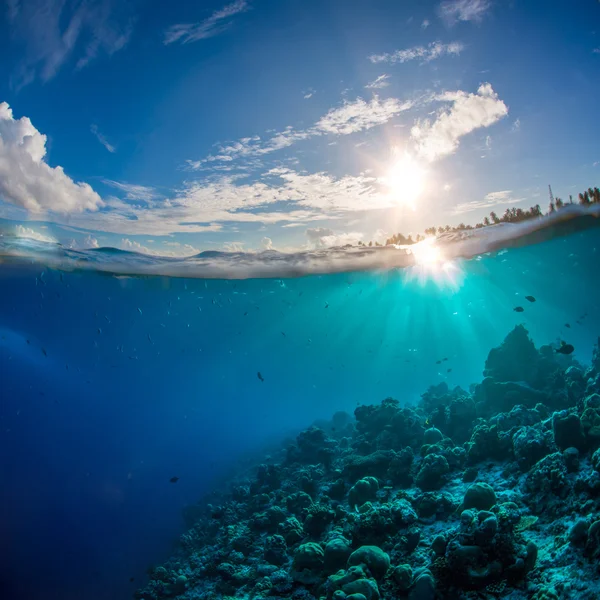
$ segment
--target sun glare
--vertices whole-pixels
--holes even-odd
[[[414,210],[416,207],[416,203],[423,192],[426,174],[422,166],[406,153],[402,158],[397,161],[390,169],[382,181],[388,188],[388,194],[394,198],[398,203],[406,205]]]
[[[441,249],[436,243],[436,239],[431,237],[408,247],[408,252],[414,256],[414,266],[406,270],[406,276],[408,280],[417,279],[422,285],[432,279],[439,287],[449,287],[454,289],[459,288],[462,282],[463,273],[454,260],[448,260],[444,255]]]

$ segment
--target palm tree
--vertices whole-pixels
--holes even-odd
[[[490,220],[486,215],[483,220],[483,225],[485,226],[489,226],[490,224]]]

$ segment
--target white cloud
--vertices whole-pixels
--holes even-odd
[[[125,192],[126,199],[148,202],[152,201],[158,197],[156,190],[152,187],[109,180],[102,180],[104,184],[105,184]]]
[[[71,249],[79,250],[92,249],[99,248],[99,243],[97,239],[90,234],[82,240],[78,241],[73,238],[67,245]]]
[[[429,20],[425,19],[424,19],[421,25],[422,30],[423,29],[427,29],[428,28],[430,24]]]
[[[448,44],[444,44],[439,41],[435,41],[426,46],[417,46],[410,48],[396,51],[392,53],[387,53],[369,56],[369,60],[375,64],[385,62],[390,64],[403,63],[414,60],[419,59],[424,63],[432,61],[446,55],[457,56],[464,50],[464,45],[460,42],[453,42]]]
[[[234,241],[230,241],[232,242],[227,242],[223,243],[223,249],[227,252],[244,252],[244,242]]]
[[[596,54],[600,54],[600,47],[594,49],[593,48],[592,53]]]
[[[47,138],[34,127],[29,118],[14,119],[12,111],[6,102],[1,102],[0,107],[0,197],[5,201],[33,212],[53,211],[59,213],[70,213],[88,210],[95,210],[103,204],[99,195],[86,183],[76,183],[65,174],[62,167],[51,167],[44,161]]]
[[[30,228],[20,225],[15,226],[15,233],[17,237],[21,238],[30,239],[42,242],[49,243],[57,243],[56,239],[46,235],[40,233]]]
[[[489,134],[487,137],[486,135],[485,144],[487,150],[491,149],[492,145],[492,138]]]
[[[305,231],[310,247],[319,248],[327,248],[337,246],[343,246],[347,244],[355,245],[356,244],[363,239],[364,235],[359,232],[336,233],[332,230],[327,228],[320,227],[318,228],[310,228]]]
[[[83,247],[88,248],[98,248],[99,244],[98,240],[91,235],[88,235],[83,241],[82,243]]]
[[[165,33],[164,43],[167,45],[179,41],[184,44],[212,37],[226,30],[232,24],[232,17],[248,9],[248,2],[245,0],[237,0],[232,3],[225,6],[221,9],[213,12],[211,16],[201,22],[188,24],[177,24],[169,27]]]
[[[389,75],[385,74],[381,74],[383,75],[378,76],[375,80],[367,84],[364,88],[371,89],[378,89],[387,87],[389,84]]]
[[[286,127],[283,131],[277,132],[265,141],[259,136],[246,137],[218,148],[218,153],[196,161],[186,160],[187,168],[191,170],[197,170],[209,168],[215,170],[231,170],[223,165],[218,168],[212,165],[216,162],[229,163],[240,158],[248,159],[261,157],[270,153],[284,149],[299,141],[326,134],[345,135],[368,129],[386,123],[394,116],[413,107],[414,103],[410,101],[402,102],[394,97],[381,101],[376,95],[368,102],[359,97],[352,101],[344,101],[342,106],[331,109],[328,113],[319,119],[314,126],[306,130],[296,130],[290,126]],[[254,163],[257,168],[262,163]]]
[[[307,90],[302,92],[304,100],[305,99],[309,99],[312,97],[313,97],[316,92],[314,89],[310,88]]]
[[[483,200],[459,203],[452,210],[453,214],[461,214],[480,209],[492,208],[493,207],[499,205],[513,204],[524,200],[524,198],[516,198],[512,197],[512,191],[508,190],[501,190],[503,191],[491,192],[486,195]]]
[[[516,132],[520,130],[521,124],[520,119],[517,118],[513,123],[511,127],[511,131],[514,132]]]
[[[368,103],[360,97],[351,103],[347,101],[340,107],[331,110],[316,123],[315,127],[322,132],[343,135],[350,134],[371,128],[385,123],[398,114],[411,108],[414,104],[409,101],[401,102],[393,97],[382,101],[375,95]]]
[[[491,0],[446,0],[439,5],[439,14],[450,26],[459,21],[465,22],[470,21],[480,22],[486,13],[490,8],[492,4]]]
[[[99,131],[97,125],[91,124],[90,130],[92,133],[98,140],[110,153],[116,153],[116,148],[108,142],[104,135]]]
[[[596,161],[593,163],[593,167],[597,167],[596,166],[600,165],[600,161]]]
[[[263,237],[261,241],[261,248],[264,250],[272,250],[274,249],[272,240],[268,237]]]
[[[340,218],[347,214],[396,207],[395,199],[381,189],[377,178],[364,175],[336,177],[326,173],[304,173],[281,167],[264,172],[260,180],[252,181],[230,176],[188,182],[171,198],[156,200],[140,205],[131,204],[115,198],[107,198],[105,210],[95,213],[69,217],[69,225],[99,231],[109,231],[126,235],[164,235],[180,232],[190,233],[220,231],[226,223],[290,224],[299,222],[308,223],[316,220]]]
[[[127,238],[123,238],[120,243],[120,247],[125,250],[145,254],[152,256],[161,256],[173,258],[181,258],[191,256],[198,254],[200,250],[188,244],[183,245],[177,242],[164,242],[163,244],[177,248],[177,250],[167,250],[151,248],[143,245],[136,241],[133,241]]]
[[[247,158],[258,157],[278,151],[293,145],[296,141],[303,140],[315,135],[315,131],[296,131],[291,126],[287,126],[283,131],[275,133],[271,138],[265,141],[258,136],[246,137],[219,148],[217,155],[210,155],[203,159],[196,161],[190,160],[186,161],[189,169],[196,170],[203,168],[206,164],[217,162],[230,162],[239,158]]]
[[[375,232],[373,236],[374,241],[381,243],[384,243],[390,236],[389,232],[386,231],[380,228],[375,231]]]
[[[455,152],[459,145],[460,138],[478,128],[490,126],[508,114],[508,109],[488,82],[479,87],[476,94],[460,91],[443,93],[437,97],[438,100],[452,102],[451,108],[440,113],[434,123],[428,120],[418,121],[411,130],[411,136],[417,147],[418,154],[425,159],[432,161]]]
[[[13,79],[13,85],[18,89],[34,81],[38,76],[44,81],[51,80],[66,63],[82,50],[75,64],[76,69],[82,69],[102,53],[111,56],[126,46],[131,36],[133,29],[133,22],[129,8],[119,5],[118,10],[113,10],[116,4],[105,0],[73,0],[69,3],[62,0],[29,0],[25,3],[12,0],[9,3],[9,17],[12,37],[18,41],[24,43],[25,51],[21,54],[23,58]]]

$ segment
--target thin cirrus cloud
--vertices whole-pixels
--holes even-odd
[[[223,8],[214,12],[206,19],[197,23],[177,24],[170,27],[166,30],[164,38],[164,44],[167,45],[177,42],[185,44],[213,37],[226,30],[232,23],[232,18],[236,15],[249,9],[247,0],[236,0],[236,1],[223,7]]]
[[[464,45],[459,42],[452,42],[444,45],[441,41],[436,41],[424,46],[417,46],[392,52],[369,56],[369,60],[374,64],[381,63],[395,64],[396,63],[403,63],[415,60],[420,60],[424,63],[430,62],[446,55],[455,56],[459,55],[464,49]]]
[[[414,105],[411,101],[402,102],[394,97],[382,100],[375,96],[368,102],[359,97],[353,102],[344,102],[342,106],[331,110],[315,124],[315,128],[320,132],[342,135],[346,135],[369,129],[385,123],[398,114],[409,109]]]
[[[107,151],[111,153],[116,153],[116,147],[109,143],[105,136],[101,133],[96,124],[91,124],[90,129],[91,133],[95,136],[101,145],[104,146]]]
[[[524,198],[513,198],[511,190],[501,190],[503,191],[492,192],[488,193],[483,199],[469,202],[458,203],[452,210],[453,214],[462,214],[482,209],[491,208],[498,205],[514,204],[524,200]]]
[[[44,82],[51,80],[70,60],[75,60],[74,68],[79,71],[101,55],[111,56],[126,46],[132,36],[134,19],[125,6],[115,0],[74,0],[68,3],[63,0],[31,0],[24,2],[9,0],[7,14],[14,40],[24,45],[25,50],[22,61],[18,64],[11,80],[12,87],[18,90],[39,78]]]
[[[465,22],[473,21],[480,22],[491,7],[492,3],[491,0],[445,0],[439,6],[438,12],[440,16],[447,24],[452,25],[460,21]]]
[[[475,94],[462,91],[448,92],[438,95],[436,99],[443,102],[451,102],[451,107],[442,111],[434,121],[426,120],[417,121],[411,130],[411,137],[414,142],[419,156],[429,161],[433,161],[453,153],[457,150],[461,138],[479,128],[488,127],[500,120],[508,114],[508,108],[488,82],[480,86]]]
[[[365,86],[366,89],[380,89],[389,86],[389,75],[383,73],[374,80],[366,85]]]
[[[133,184],[104,179],[102,181],[104,184],[124,192],[127,200],[149,202],[158,198],[159,196],[154,188],[137,184]]]
[[[404,101],[394,98],[381,100],[375,95],[371,100],[367,101],[359,97],[352,101],[344,101],[342,105],[331,109],[315,123],[313,127],[306,130],[296,130],[290,126],[275,134],[266,141],[259,136],[246,137],[225,146],[220,146],[217,153],[200,160],[187,160],[187,169],[196,170],[209,167],[214,168],[212,164],[216,162],[227,163],[240,158],[247,158],[258,157],[286,148],[299,141],[326,134],[347,135],[370,129],[385,123],[395,116],[413,107],[414,103],[410,100]]]

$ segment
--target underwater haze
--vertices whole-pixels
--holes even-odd
[[[284,442],[316,422],[329,423],[338,410],[352,415],[358,405],[376,405],[389,396],[416,408],[424,392],[440,383],[469,392],[471,383],[480,383],[487,356],[518,325],[523,323],[536,346],[572,344],[575,363],[588,366],[600,331],[597,270],[600,233],[593,229],[539,243],[455,262],[453,271],[436,275],[417,266],[399,270],[342,273],[287,279],[213,280],[160,277],[125,277],[90,271],[64,271],[35,262],[7,258],[0,267],[0,367],[2,390],[0,449],[2,480],[0,587],[2,599],[125,599],[147,583],[148,570],[182,549],[178,539],[193,523],[181,516],[210,492],[231,488],[232,477],[249,476],[267,454],[276,456]],[[168,576],[162,592],[138,593],[137,598],[207,598],[210,576],[204,575],[192,585],[191,580],[176,592]],[[318,596],[310,579],[304,590]]]

